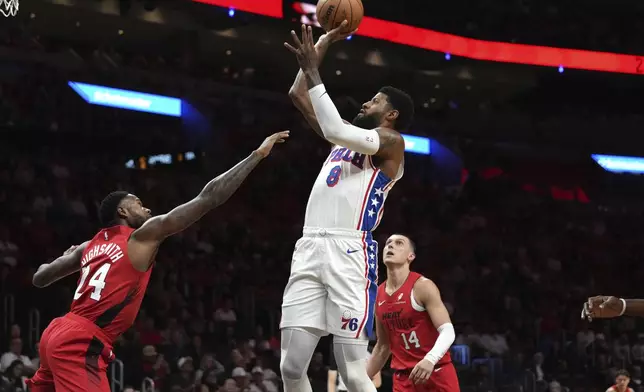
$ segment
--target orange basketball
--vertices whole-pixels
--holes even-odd
[[[316,13],[318,22],[327,32],[337,27],[345,20],[349,22],[348,26],[343,31],[344,33],[348,33],[358,28],[359,25],[364,15],[364,8],[361,0],[319,0],[317,4]]]

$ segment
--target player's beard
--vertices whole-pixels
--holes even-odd
[[[360,113],[353,119],[352,124],[358,127],[366,129],[373,129],[379,127],[380,123],[378,116],[374,113],[370,114],[364,114]]]

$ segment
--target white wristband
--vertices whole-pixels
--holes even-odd
[[[449,323],[445,323],[437,328],[439,335],[432,349],[428,352],[424,358],[434,365],[445,355],[451,346],[455,339],[455,333],[454,329],[453,324]]]
[[[624,314],[626,310],[626,303],[625,299],[621,298],[620,299],[620,300],[622,304],[622,310],[619,315],[620,316],[624,315]]]

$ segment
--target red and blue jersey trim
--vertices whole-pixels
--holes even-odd
[[[356,335],[358,339],[363,330],[363,328],[370,340],[375,338],[374,318],[375,304],[377,296],[378,284],[378,244],[373,238],[371,232],[363,232],[362,240],[363,244],[363,250],[365,261],[365,277],[367,282],[365,289],[365,315]]]
[[[394,182],[386,175],[378,169],[374,171],[363,200],[360,218],[356,230],[372,232],[377,226],[382,216],[381,212],[382,212],[386,196],[386,193]]]

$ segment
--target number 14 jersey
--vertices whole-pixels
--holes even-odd
[[[357,230],[370,232],[376,229],[383,215],[385,199],[393,186],[403,175],[403,164],[401,164],[396,178],[391,179],[377,168],[374,164],[371,156],[355,152],[347,148],[335,145],[324,163],[311,191],[306,210],[304,226],[311,228],[327,228]]]
[[[439,334],[425,308],[415,300],[413,293],[413,287],[418,279],[426,279],[421,275],[411,271],[404,284],[390,296],[385,290],[386,282],[381,284],[378,289],[376,308],[376,316],[388,335],[390,343],[390,348],[392,355],[391,368],[397,370],[412,369],[433,347]],[[436,366],[452,362],[449,351],[439,361]]]
[[[111,341],[106,343],[110,344],[133,324],[141,305],[149,280],[152,268],[145,272],[136,271],[129,260],[127,244],[130,236],[134,229],[126,226],[114,226],[100,231],[89,243],[83,253],[81,260],[81,274],[71,307],[71,313],[84,317],[102,329]]]

